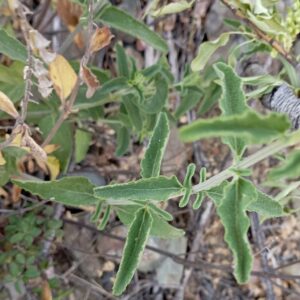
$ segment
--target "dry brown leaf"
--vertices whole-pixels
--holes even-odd
[[[41,57],[46,63],[50,63],[51,62],[55,59],[56,55],[56,54],[51,52],[46,49],[50,44],[50,41],[46,39],[43,35],[38,32],[37,30],[32,29],[30,30],[29,31],[29,42],[31,49]]]
[[[20,200],[21,191],[22,189],[16,185],[13,185],[11,195],[11,199],[13,203],[18,203]]]
[[[24,135],[23,141],[25,144],[26,147],[27,145],[30,149],[32,154],[36,160],[46,161],[47,159],[47,155],[43,148],[37,144],[27,131],[26,131]]]
[[[100,84],[97,78],[92,72],[90,69],[83,65],[81,65],[80,73],[81,77],[86,84],[88,88],[86,95],[87,98],[91,98],[94,94],[97,89],[99,88]]]
[[[52,297],[52,292],[49,284],[47,280],[43,280],[42,285],[42,292],[41,299],[44,300],[50,300],[54,299]]]
[[[94,53],[102,49],[110,44],[112,38],[114,37],[108,27],[103,27],[101,28],[97,28],[93,35],[91,39],[90,48],[90,52],[93,53]]]
[[[51,93],[53,88],[53,84],[52,83],[49,79],[49,75],[48,71],[45,67],[41,60],[34,58],[33,71],[33,73],[38,80],[38,89],[41,95],[45,98],[47,98]]]
[[[16,109],[13,103],[4,93],[0,91],[0,110],[4,111],[5,112],[15,118],[15,119],[19,117],[19,114]]]
[[[61,0],[57,1],[57,14],[68,28],[70,32],[73,32],[79,23],[80,18],[82,14],[82,9],[80,5],[72,2],[73,1],[67,0]],[[74,40],[76,44],[79,48],[83,48],[84,46],[84,39],[82,33],[77,33],[74,38]]]
[[[77,76],[75,72],[69,63],[63,56],[59,55],[57,55],[54,61],[52,61],[49,65],[49,74],[53,84],[55,90],[58,95],[63,103],[64,103],[67,98],[68,98],[75,86],[77,81]]]

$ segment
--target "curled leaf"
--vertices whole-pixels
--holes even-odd
[[[19,114],[16,109],[13,103],[4,93],[0,91],[0,110],[4,111],[5,112],[15,118],[15,119],[19,117]]]
[[[30,30],[29,31],[29,42],[31,49],[39,55],[46,63],[50,63],[51,62],[55,59],[56,55],[56,54],[51,52],[46,49],[50,44],[50,41],[45,38],[39,31],[32,29]]]
[[[230,34],[229,32],[226,32],[222,34],[216,40],[212,41],[201,43],[201,47],[200,45],[197,56],[194,59],[191,64],[191,68],[193,72],[201,71],[205,66],[209,60],[212,55],[214,54],[217,49],[225,45],[226,45],[229,40]]]
[[[87,85],[88,89],[86,93],[86,97],[89,98],[90,98],[94,95],[95,91],[99,88],[100,84],[97,78],[92,72],[89,68],[84,65],[81,65],[80,74],[82,79],[85,83]]]
[[[193,0],[189,2],[184,0],[179,0],[181,1],[176,1],[163,6],[163,7],[157,9],[152,12],[151,15],[154,17],[160,17],[168,14],[172,14],[179,13],[185,10],[190,9],[195,1],[196,0]]]
[[[49,65],[49,74],[54,86],[54,88],[63,103],[64,103],[67,98],[68,98],[75,86],[77,81],[77,76],[75,72],[69,63],[63,56],[59,55],[57,55],[54,61],[52,61]]]
[[[110,30],[107,26],[101,28],[97,28],[93,35],[91,39],[90,48],[90,52],[93,53],[94,53],[102,49],[110,44],[111,40],[114,36],[112,35]]]

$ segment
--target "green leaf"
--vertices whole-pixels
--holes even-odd
[[[154,81],[156,91],[153,95],[145,99],[141,106],[141,108],[145,113],[150,114],[156,114],[162,111],[162,110],[165,106],[167,102],[168,94],[168,84],[164,76],[160,74],[159,74],[155,76]]]
[[[130,182],[128,183],[110,185],[108,186],[98,187],[94,188],[95,196],[100,198],[112,200],[137,200],[146,201],[151,200],[160,201],[164,201],[171,197],[173,197],[177,195],[181,192],[183,187],[175,176],[169,177],[160,176],[158,177],[148,178]]]
[[[73,151],[73,136],[72,123],[64,122],[59,129],[54,137],[51,141],[52,144],[56,144],[60,146],[53,154],[59,159],[61,167],[62,172],[66,174]],[[41,119],[39,123],[39,128],[41,129],[44,139],[53,127],[56,122],[56,116],[51,115]]]
[[[216,40],[202,43],[201,44],[199,48],[198,53],[194,59],[191,64],[191,68],[193,72],[201,71],[205,66],[211,57],[217,49],[227,44],[228,40],[229,40],[230,34],[229,32],[226,32],[222,34]]]
[[[23,241],[24,235],[24,234],[19,232],[19,233],[14,234],[14,235],[9,238],[10,243],[14,244],[17,243],[19,243],[22,239]]]
[[[101,22],[123,32],[140,39],[144,41],[150,45],[154,48],[165,53],[168,51],[168,47],[165,41],[161,37],[151,30],[144,24],[125,12],[125,11],[117,8],[111,5],[107,5],[104,9],[102,9],[97,17]]]
[[[1,29],[0,30],[0,53],[5,55],[9,57],[14,60],[20,61],[26,63],[27,58],[27,54],[26,47],[19,41],[13,37],[8,34],[5,30]]]
[[[257,197],[256,201],[250,203],[250,204],[247,208],[248,211],[253,211],[258,213],[261,218],[265,219],[272,218],[286,215],[286,214],[283,209],[279,202],[276,201],[266,194],[258,190],[257,191]]]
[[[254,144],[265,143],[284,134],[289,128],[290,124],[286,116],[275,113],[271,113],[266,116],[260,115],[252,111],[248,111],[238,116],[222,116],[205,120],[201,119],[194,122],[188,125],[184,126],[180,129],[180,138],[185,142],[192,142],[200,139],[214,137],[235,137],[243,138],[249,144]]]
[[[26,261],[26,260],[25,256],[21,253],[18,253],[15,258],[17,263],[24,265]]]
[[[19,175],[18,160],[25,156],[25,155],[29,153],[25,150],[21,148],[12,146],[8,146],[2,150],[4,158],[5,158],[6,164],[2,166],[0,166],[0,186],[1,186],[5,185],[8,181],[11,175]]]
[[[150,233],[151,228],[153,219],[147,208],[142,208],[135,213],[135,217],[130,227],[124,248],[120,265],[119,269],[116,276],[116,280],[113,287],[113,295],[121,295],[131,280],[137,267],[141,257]]]
[[[20,274],[22,270],[20,266],[14,262],[11,262],[9,265],[9,270],[10,274],[14,277],[16,277]]]
[[[176,238],[180,237],[184,235],[184,231],[180,229],[176,228],[168,223],[167,221],[158,214],[158,212],[151,209],[150,212],[152,216],[153,220],[151,231],[149,235],[165,239],[169,239]],[[135,205],[130,205],[126,206],[116,206],[116,212],[118,216],[122,223],[128,226],[131,224],[135,214],[137,210],[141,208],[141,206]]]
[[[28,279],[35,278],[40,276],[40,272],[37,267],[38,266],[33,265],[29,265],[31,266],[28,266],[26,272],[24,273],[24,277]]]
[[[65,177],[59,180],[45,182],[43,181],[31,181],[19,180],[15,179],[11,181],[23,189],[35,195],[37,195],[44,199],[52,200],[66,205],[78,207],[95,204],[99,201],[93,194],[93,190],[94,186],[88,179],[84,177],[79,177],[72,176],[68,177]]]
[[[205,195],[205,194],[201,192],[199,193],[198,193],[195,200],[193,204],[193,208],[194,210],[199,209],[204,199]]]
[[[105,230],[104,229],[106,226],[109,220],[109,218],[111,210],[111,206],[109,204],[106,208],[102,219],[97,227],[97,229],[101,230]]]
[[[221,184],[208,190],[204,191],[207,196],[212,200],[217,207],[221,204],[222,199],[224,195],[224,188],[229,184],[227,181],[223,181]]]
[[[130,140],[130,135],[129,130],[125,127],[123,126],[117,130],[117,146],[115,154],[118,156],[120,156],[124,155],[127,151],[129,146]]]
[[[227,116],[238,115],[245,112],[249,109],[246,103],[245,96],[242,87],[242,82],[241,78],[237,75],[231,67],[223,63],[217,63],[214,67],[218,76],[221,80],[222,92],[223,90],[222,96],[220,100],[220,106],[222,110],[223,115]],[[238,156],[242,155],[245,149],[245,143],[243,139],[234,137],[224,139],[224,142],[228,144],[231,148]]]
[[[119,76],[123,76],[127,78],[129,78],[129,70],[128,65],[127,56],[123,47],[118,43],[119,44],[116,44],[117,65],[117,67]]]
[[[137,131],[137,132],[141,132],[143,127],[143,121],[141,113],[138,106],[138,97],[134,94],[128,94],[130,95],[123,96],[122,99],[122,103],[123,103],[125,107],[130,121]]]
[[[193,177],[195,172],[196,166],[194,163],[192,163],[188,165],[186,174],[184,180],[183,186],[185,187],[185,191],[183,196],[179,203],[179,207],[185,207],[188,203],[189,200],[192,193],[192,177]]]
[[[192,0],[189,2],[184,0],[180,0],[175,2],[167,4],[151,12],[151,15],[154,17],[160,17],[169,14],[174,14],[179,13],[185,10],[190,9],[195,1],[196,0]]]
[[[198,115],[202,115],[209,111],[218,101],[221,95],[221,90],[220,86],[211,82],[209,86],[205,89],[205,94],[203,99],[198,110]]]
[[[273,168],[268,174],[269,179],[273,180],[286,179],[291,179],[300,176],[300,150],[296,150],[289,154],[285,160],[277,167]]]
[[[166,113],[161,113],[158,119],[152,135],[150,140],[146,151],[144,157],[141,162],[141,176],[144,178],[154,177],[159,176],[161,164],[166,146],[167,144],[170,131],[169,127],[168,120]]]
[[[85,130],[79,129],[77,129],[75,133],[75,162],[78,163],[85,159],[91,141],[92,135],[91,133]]]
[[[167,221],[171,221],[173,220],[173,216],[169,213],[166,211],[162,209],[156,205],[152,203],[150,203],[148,204],[150,209],[155,213],[161,217],[165,220]]]
[[[252,265],[252,257],[251,248],[247,237],[247,233],[250,226],[250,222],[246,212],[247,207],[256,200],[257,196],[256,190],[251,183],[243,179],[238,178],[227,186],[224,191],[224,196],[219,207],[217,207],[217,212],[225,229],[225,234],[224,238],[233,253],[234,261],[234,273],[235,277],[239,283],[244,283],[248,281],[250,276]]]
[[[174,115],[177,119],[191,109],[197,105],[197,104],[201,99],[203,95],[204,94],[200,91],[189,88],[190,89],[185,89],[184,93],[183,93],[181,101],[174,114]]]

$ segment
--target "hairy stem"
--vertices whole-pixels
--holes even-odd
[[[43,147],[50,143],[53,138],[63,123],[68,117],[72,110],[72,108],[76,100],[79,89],[81,82],[81,81],[80,70],[79,72],[76,83],[70,96],[68,102],[67,100],[63,106],[61,113],[59,117],[47,136],[42,145],[42,147]],[[89,46],[91,41],[93,30],[93,14],[94,2],[93,0],[89,0],[88,3],[88,43],[86,50],[81,60],[81,66],[82,64],[86,65],[88,62],[90,58],[91,54],[90,50],[90,46]]]

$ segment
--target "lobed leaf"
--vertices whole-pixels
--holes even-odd
[[[284,134],[289,128],[290,124],[286,116],[275,113],[271,113],[266,116],[263,116],[251,111],[248,111],[237,116],[222,116],[214,118],[196,121],[188,125],[184,126],[180,129],[180,137],[185,142],[192,142],[200,139],[214,137],[227,137],[242,138],[249,144],[254,144],[265,143]]]
[[[248,281],[250,276],[253,258],[252,257],[250,244],[247,237],[247,233],[250,226],[250,222],[246,212],[247,207],[256,200],[257,196],[256,190],[250,182],[240,178],[238,178],[227,186],[224,191],[224,196],[219,207],[217,207],[217,212],[225,229],[225,234],[224,238],[233,253],[234,259],[234,273],[235,277],[239,283],[244,283]]]
[[[113,200],[125,200],[123,199],[147,201],[150,200],[160,201],[164,201],[171,197],[175,196],[181,192],[183,187],[175,176],[169,177],[160,176],[156,177],[148,178],[121,184],[117,184],[95,188],[94,191],[96,197]]]
[[[144,178],[154,177],[159,176],[160,172],[161,164],[166,146],[167,144],[170,131],[168,122],[168,118],[166,113],[160,113],[152,135],[150,140],[146,151],[144,157],[141,162],[141,176]]]
[[[94,186],[88,179],[84,177],[79,177],[71,176],[69,177],[64,177],[60,180],[48,181],[35,181],[14,179],[11,181],[23,189],[35,195],[37,195],[44,199],[48,199],[57,202],[67,205],[77,207],[95,204],[100,201],[94,196],[93,191]]]
[[[245,112],[249,109],[246,103],[245,96],[242,87],[242,80],[234,71],[230,66],[223,63],[217,63],[214,67],[218,76],[221,80],[222,92],[222,96],[220,99],[220,106],[222,110],[223,115],[228,116],[237,115]],[[245,141],[241,138],[232,137],[224,139],[224,140],[238,156],[242,155],[245,149]]]
[[[116,6],[108,5],[102,9],[97,17],[102,22],[114,28],[144,41],[150,45],[154,48],[165,53],[168,51],[168,47],[165,41],[161,37],[151,30],[144,24],[125,12],[124,10],[118,9]]]
[[[117,273],[113,288],[114,295],[118,295],[122,294],[131,280],[137,267],[142,254],[149,236],[153,220],[152,217],[147,208],[140,208],[136,213],[133,221],[130,227],[124,248],[120,265],[119,269]]]

